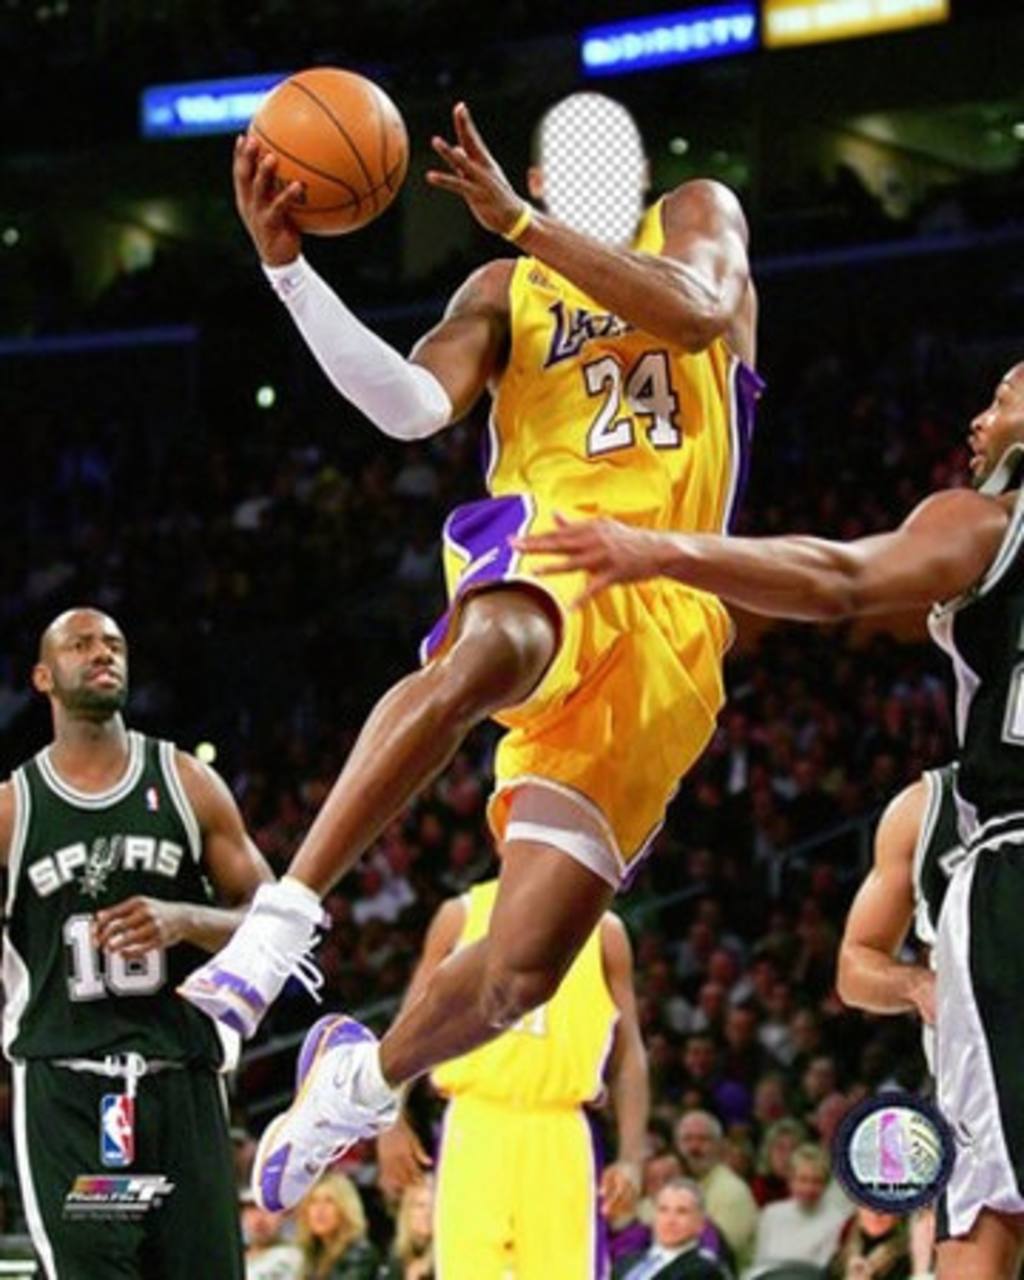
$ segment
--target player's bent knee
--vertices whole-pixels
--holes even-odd
[[[486,975],[480,989],[478,998],[482,1015],[489,1026],[508,1028],[552,998],[559,987],[559,975],[540,970],[522,971],[499,969]]]
[[[542,679],[555,654],[558,642],[558,627],[548,610],[524,592],[503,592],[486,595],[474,600],[467,609],[466,624],[459,639],[443,661],[451,670],[452,678],[445,689],[453,714],[469,720],[525,699]]]

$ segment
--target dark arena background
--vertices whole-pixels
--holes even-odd
[[[447,510],[481,495],[485,402],[459,425],[415,445],[390,442],[331,389],[264,280],[231,198],[231,144],[269,79],[315,64],[356,69],[383,86],[404,115],[412,147],[408,179],[388,213],[355,235],[305,240],[306,255],[365,323],[403,352],[440,316],[449,295],[477,264],[514,251],[477,225],[458,199],[426,185],[432,134],[451,135],[451,106],[464,98],[517,191],[524,193],[532,127],[546,107],[573,90],[603,91],[630,107],[646,140],[655,195],[699,175],[727,182],[744,202],[761,305],[758,366],[767,383],[738,533],[806,532],[845,540],[891,527],[928,491],[969,483],[966,431],[1000,373],[1024,355],[1024,13],[1011,1],[635,3],[422,0],[0,0],[0,405],[0,776],[49,742],[49,711],[28,683],[40,631],[65,607],[89,602],[116,617],[131,644],[130,724],[200,754],[226,779],[258,847],[279,875],[317,812],[374,701],[416,662],[417,643],[444,606],[439,533]],[[839,1119],[858,1100],[886,1088],[929,1091],[918,1021],[853,1012],[836,995],[836,954],[847,908],[870,863],[874,824],[894,793],[953,754],[950,673],[916,613],[828,627],[768,624],[739,614],[717,735],[679,792],[638,883],[615,905],[631,936],[652,1093],[644,1197],[611,1231],[640,1230],[664,1178],[689,1171],[674,1134],[681,1113],[710,1110],[725,1131],[720,1157],[752,1188],[758,1209],[787,1194],[784,1139],[829,1145]],[[383,835],[326,902],[335,926],[320,948],[325,1004],[384,1028],[401,1000],[434,910],[493,869],[484,810],[497,729],[476,730],[444,775]],[[297,1045],[318,1011],[300,986],[288,986],[229,1082],[241,1214],[255,1138],[290,1096]],[[0,1275],[36,1275],[13,1149],[9,1080],[0,1089]],[[384,1271],[394,1235],[394,1207],[377,1187],[374,1144],[361,1143],[339,1165],[357,1186],[381,1275],[428,1277],[429,1268]],[[436,1138],[439,1102],[422,1083],[409,1102],[424,1144]],[[250,1276],[376,1276],[376,1270],[262,1270],[253,1240]],[[805,1275],[908,1277],[907,1267],[868,1273],[837,1263]],[[289,1242],[298,1230],[291,1215],[274,1228]]]

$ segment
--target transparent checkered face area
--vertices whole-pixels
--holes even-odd
[[[539,153],[544,185],[543,199],[546,210],[558,220],[609,245],[620,246],[631,242],[642,212],[647,180],[647,167],[640,133],[628,109],[601,94],[580,93],[571,95],[549,110],[541,121]]]

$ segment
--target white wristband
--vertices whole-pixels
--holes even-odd
[[[452,404],[443,386],[427,368],[411,363],[360,322],[302,256],[283,266],[262,266],[277,295],[285,303],[299,331],[332,384],[387,435],[408,441],[427,437],[451,422]]]

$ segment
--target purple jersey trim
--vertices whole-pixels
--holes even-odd
[[[595,1280],[607,1280],[611,1273],[611,1257],[608,1224],[601,1211],[599,1190],[602,1175],[606,1162],[602,1136],[595,1113],[584,1107],[583,1112],[589,1131],[592,1150],[594,1174],[594,1246]]]
[[[732,464],[734,479],[724,525],[725,532],[732,532],[748,484],[757,402],[765,388],[765,382],[757,373],[742,361],[737,360],[733,372],[733,399],[731,417],[731,427],[734,456]]]
[[[532,513],[531,502],[521,494],[484,499],[457,507],[445,523],[443,534],[445,543],[451,545],[466,561],[466,569],[459,581],[450,607],[435,624],[421,645],[420,654],[422,662],[431,660],[443,644],[451,623],[454,605],[470,590],[484,584],[501,581],[508,576],[516,555],[508,540],[523,530]]]

